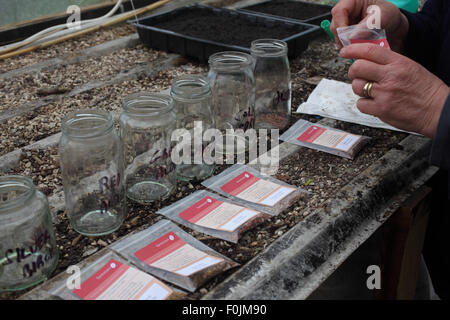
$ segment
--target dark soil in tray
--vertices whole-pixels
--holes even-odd
[[[330,13],[331,9],[329,8],[309,3],[305,3],[293,1],[271,1],[265,3],[259,4],[245,8],[244,9],[252,11],[295,19],[300,20],[305,20],[325,14]]]
[[[264,38],[284,39],[307,29],[301,26],[297,26],[289,30],[285,28],[278,28],[260,23],[248,21],[247,19],[231,15],[218,15],[213,12],[208,12],[207,10],[194,9],[182,11],[170,20],[152,25],[157,28],[169,30],[178,33],[189,36],[222,43],[244,47],[250,47],[251,42],[257,39]]]

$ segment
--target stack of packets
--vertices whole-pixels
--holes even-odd
[[[312,123],[305,120],[299,120],[280,137],[281,140],[298,145],[325,152],[353,160],[355,156],[370,139],[369,137],[352,134],[339,130],[325,126]]]
[[[196,231],[221,239],[231,242],[237,243],[243,233],[271,217],[272,216],[244,205],[238,202],[233,203],[227,199],[215,194],[205,191],[198,191],[185,198],[157,212],[167,218]]]
[[[126,237],[107,248],[108,252],[89,265],[81,269],[81,284],[79,288],[70,289],[65,278],[48,292],[62,299],[107,300],[159,300],[180,299],[186,296],[185,291],[171,287],[167,282],[188,291],[193,292],[217,275],[239,265],[239,264],[213,250],[170,221],[164,219],[144,230]],[[236,243],[244,232],[277,215],[308,194],[308,192],[262,174],[258,171],[245,165],[238,164],[229,168],[220,174],[203,182],[205,186],[223,195],[205,191],[199,191],[157,212],[184,226],[214,237]]]
[[[192,292],[216,275],[239,265],[226,257],[218,253],[184,231],[168,220],[163,220],[143,231],[125,238],[111,247],[112,250],[127,258],[143,270],[159,278]]]
[[[186,294],[181,291],[168,286],[152,276],[128,264],[123,258],[112,252],[108,252],[89,265],[80,270],[80,281],[78,289],[75,281],[71,282],[66,279],[57,283],[54,287],[49,290],[50,294],[61,299],[68,300],[170,300],[183,298]]]
[[[308,194],[306,191],[292,186],[269,176],[262,175],[259,171],[241,164],[236,164],[219,174],[204,181],[203,185],[225,197],[206,191],[199,191],[157,212],[162,215],[184,226],[211,236],[231,242],[237,243],[244,232],[253,228],[268,219],[277,215]]]

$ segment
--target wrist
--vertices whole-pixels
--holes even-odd
[[[408,34],[409,30],[409,21],[405,14],[404,13],[400,11],[400,18],[398,19],[398,23],[394,29],[395,30],[393,38],[392,43],[390,41],[390,45],[392,49],[392,50],[398,53],[403,53],[403,52],[405,48]]]
[[[425,116],[425,124],[421,132],[424,135],[433,138],[437,130],[439,122],[440,117],[445,104],[450,95],[450,88],[444,83],[440,81],[437,85],[435,90],[432,91],[431,98],[427,104],[430,111],[428,116]]]

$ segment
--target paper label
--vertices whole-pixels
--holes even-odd
[[[273,206],[295,190],[295,188],[283,186],[272,182],[273,181],[264,180],[254,176],[247,172],[245,172],[240,175],[221,187],[223,191],[244,200],[264,205]]]
[[[350,43],[352,44],[363,43],[370,43],[377,44],[382,47],[384,47],[390,49],[389,43],[388,42],[386,38],[382,38],[384,39],[372,40],[352,39],[350,39]]]
[[[112,259],[96,273],[82,284],[80,289],[73,290],[73,293],[85,300],[163,300],[172,294],[172,290],[154,277],[113,259]]]
[[[142,261],[151,266],[157,268],[187,276],[223,261],[221,258],[211,256],[187,244],[182,240],[173,232],[170,232],[135,253],[135,256]]]
[[[330,148],[337,149],[344,151],[348,151],[360,140],[361,136],[349,134],[344,132],[328,129],[316,126],[313,125],[309,128],[301,135],[296,139],[300,141],[314,144],[319,145]]]
[[[206,196],[206,197],[196,203],[179,214],[180,217],[194,224],[204,227],[232,232],[260,212],[237,205],[225,202]]]

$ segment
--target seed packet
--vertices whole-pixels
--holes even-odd
[[[201,242],[197,240],[168,220],[162,220],[149,228],[140,232],[129,236],[112,246],[111,249],[130,260],[140,268],[157,277],[187,290],[193,292],[202,285],[215,276],[227,270],[239,265],[226,257],[221,255]]]
[[[325,152],[353,160],[356,155],[367,143],[370,139],[369,137],[353,134],[333,128],[313,123],[300,119],[288,130],[279,138],[282,140],[294,144],[321,151]]]
[[[205,180],[202,184],[206,187],[234,200],[243,201],[242,203],[262,212],[267,213],[273,216],[277,215],[299,200],[306,197],[308,192],[266,175],[261,174],[260,172],[248,166],[240,164],[235,164],[218,175]]]
[[[351,44],[362,43],[372,43],[377,44],[383,47],[390,48],[387,38],[386,33],[384,29],[369,29],[364,23],[345,27],[337,28],[337,32],[340,40],[345,47]]]
[[[198,191],[175,203],[156,212],[165,216],[169,219],[194,230],[218,238],[235,243],[237,243],[242,234],[246,231],[253,228],[272,216],[271,215],[243,206],[242,203],[233,202],[218,195],[203,190]]]
[[[69,288],[66,278],[58,284],[50,293],[63,299],[70,300],[165,300],[180,299],[186,295],[180,291],[173,289],[163,283],[154,277],[132,266],[113,252],[109,252],[92,263],[81,269],[79,288]],[[76,282],[69,281],[72,285]]]

